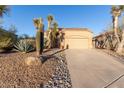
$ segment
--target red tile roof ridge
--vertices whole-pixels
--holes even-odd
[[[87,28],[61,28],[59,29],[66,30],[75,30],[79,31],[80,30],[87,31],[93,33],[92,31]]]

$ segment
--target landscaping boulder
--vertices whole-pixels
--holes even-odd
[[[37,57],[28,57],[25,59],[25,63],[30,66],[31,65],[41,65],[42,63],[41,59]]]

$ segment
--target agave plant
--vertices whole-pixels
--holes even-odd
[[[25,53],[27,53],[33,51],[35,49],[31,43],[26,40],[21,40],[17,42],[14,46],[15,50],[18,51]]]

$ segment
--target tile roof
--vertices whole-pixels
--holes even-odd
[[[81,31],[87,31],[93,33],[92,31],[87,28],[59,28],[58,27],[59,31],[68,30],[75,31],[75,30],[79,31],[83,30]],[[52,27],[51,29],[53,29]]]
[[[92,31],[87,28],[62,28],[62,30],[67,30],[76,31],[74,30],[81,31],[82,30],[83,31],[87,31],[93,33]]]

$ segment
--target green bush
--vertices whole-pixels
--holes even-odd
[[[16,37],[15,33],[7,31],[7,30],[0,28],[0,50],[10,50],[14,47],[13,46],[17,39],[17,35]]]
[[[27,53],[33,51],[35,49],[31,43],[27,40],[19,40],[14,46],[15,50],[18,51],[25,53]]]

